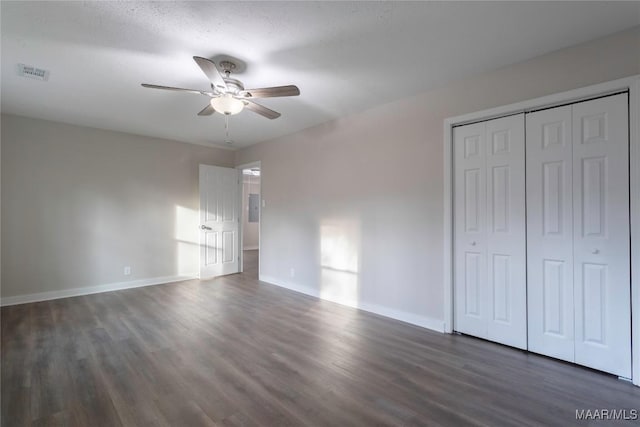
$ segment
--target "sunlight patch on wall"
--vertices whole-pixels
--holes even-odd
[[[359,267],[360,249],[360,222],[353,220],[323,220],[320,225],[320,244],[321,248],[320,255],[321,272],[320,281],[320,294],[321,298],[330,300],[353,306],[358,306]]]
[[[199,212],[195,210],[177,205],[175,207],[175,230],[176,252],[176,267],[178,275],[193,275],[198,273],[199,269],[199,237],[198,230]]]

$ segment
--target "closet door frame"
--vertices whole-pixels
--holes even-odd
[[[444,278],[443,282],[444,298],[444,323],[443,328],[445,333],[454,333],[454,261],[453,244],[454,240],[453,215],[453,127],[501,117],[509,115],[530,112],[535,110],[568,104],[580,101],[627,91],[629,95],[630,157],[630,197],[631,257],[632,346],[632,380],[635,385],[640,386],[640,74],[625,78],[503,106],[445,119],[444,124],[443,168],[444,172]]]

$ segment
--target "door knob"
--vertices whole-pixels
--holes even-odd
[[[204,225],[202,225],[199,227],[203,230],[212,230],[212,228]]]
[[[598,250],[597,248],[593,250],[592,253],[595,254],[599,254],[600,250],[599,252],[599,248]]]
[[[472,246],[476,246],[476,242],[474,241],[472,242],[471,243]]]

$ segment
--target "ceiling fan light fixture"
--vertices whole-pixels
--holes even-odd
[[[217,97],[212,98],[210,101],[211,106],[218,112],[222,113],[226,115],[233,115],[237,114],[242,111],[244,107],[244,103],[242,101],[235,98],[230,94],[224,94],[224,95]]]

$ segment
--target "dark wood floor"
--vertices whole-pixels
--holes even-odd
[[[2,425],[150,426],[155,425],[197,426],[202,425],[253,426],[460,425],[588,425],[575,420],[575,410],[593,408],[640,408],[640,389],[607,375],[471,338],[440,334],[261,283],[256,280],[255,253],[248,253],[246,273],[208,281],[190,281],[2,308]]]
[[[243,253],[243,275],[247,278],[251,278],[257,280],[259,272],[259,255],[258,257],[259,251],[257,250],[244,250]]]

